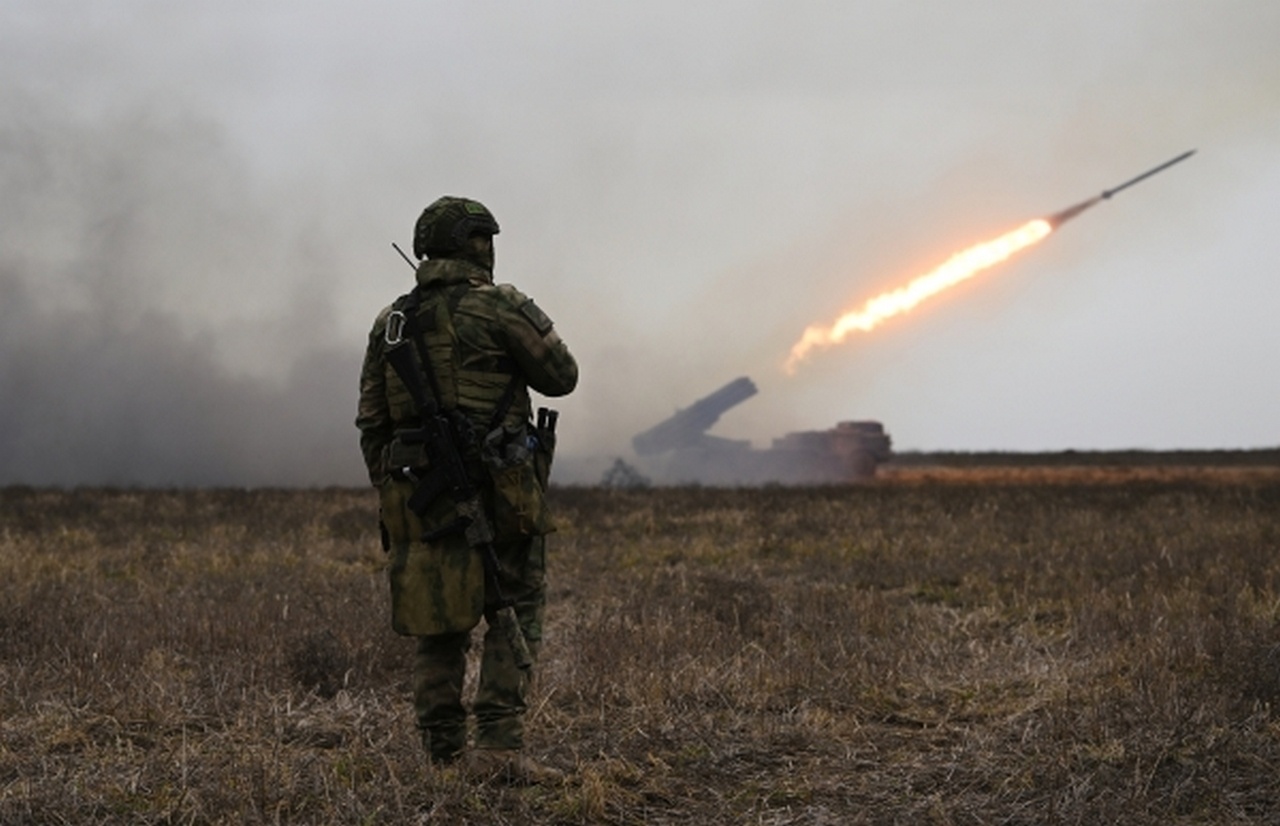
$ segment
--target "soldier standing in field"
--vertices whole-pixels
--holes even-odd
[[[384,549],[389,550],[393,629],[418,640],[414,671],[414,701],[418,726],[433,764],[452,764],[465,754],[469,719],[461,697],[471,633],[483,615],[488,622],[474,703],[474,750],[466,755],[469,769],[519,782],[547,782],[560,774],[522,754],[529,669],[541,641],[545,598],[545,535],[553,529],[544,499],[554,442],[555,411],[540,410],[535,424],[529,390],[562,397],[576,388],[577,364],[546,314],[529,298],[509,284],[493,284],[494,242],[499,226],[490,211],[474,200],[445,196],[428,206],[415,225],[416,287],[379,314],[371,332],[362,371],[357,425],[370,480],[379,489]]]

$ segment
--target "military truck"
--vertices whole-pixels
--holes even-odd
[[[758,393],[757,388],[748,377],[738,378],[634,437],[632,443],[643,469],[658,482],[672,484],[756,485],[773,483],[796,485],[863,481],[874,477],[878,465],[892,458],[891,441],[879,421],[842,421],[829,430],[794,432],[774,440],[768,449],[756,449],[747,441],[711,436],[707,432],[725,412]]]

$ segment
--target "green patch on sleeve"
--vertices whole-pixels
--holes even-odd
[[[521,314],[525,316],[534,327],[540,336],[544,336],[548,334],[554,326],[552,320],[536,304],[532,299],[527,299],[519,308]]]

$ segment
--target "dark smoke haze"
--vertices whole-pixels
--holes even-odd
[[[269,239],[278,242],[288,223],[261,211],[241,164],[222,145],[216,127],[198,122],[153,120],[145,111],[110,123],[78,124],[27,101],[10,108],[23,114],[0,127],[0,191],[5,192],[0,219],[0,483],[188,485],[327,484],[361,482],[351,426],[360,353],[325,337],[332,320],[321,296],[323,265],[313,244],[297,243],[296,270],[309,273],[292,284],[287,313],[252,330],[210,326],[209,305],[220,292],[245,289],[244,273],[271,263]],[[215,341],[228,334],[255,348],[262,370],[234,374],[219,357]],[[191,279],[202,280],[202,290],[185,290]]]

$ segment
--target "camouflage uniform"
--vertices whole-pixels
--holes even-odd
[[[431,257],[417,266],[418,325],[438,388],[440,408],[461,410],[483,442],[463,457],[493,526],[502,595],[513,602],[519,623],[535,657],[541,636],[545,599],[545,534],[553,530],[544,499],[550,444],[528,449],[532,443],[530,388],[550,397],[570,393],[577,384],[577,365],[549,319],[531,300],[510,285],[494,285],[489,267],[463,257]],[[488,620],[474,709],[476,747],[487,749],[520,749],[529,675],[516,667],[507,639],[495,629],[493,594],[486,594],[482,561],[459,531],[425,543],[420,537],[453,521],[457,513],[449,496],[438,496],[420,516],[406,506],[415,486],[396,470],[427,463],[396,438],[396,429],[417,426],[418,412],[403,381],[387,361],[386,329],[391,312],[402,300],[382,311],[373,325],[362,371],[357,427],[371,482],[380,490],[384,545],[389,549],[393,629],[418,638],[414,687],[417,722],[433,760],[448,761],[459,755],[467,742],[467,715],[461,696],[471,632],[483,614]],[[493,420],[504,403],[508,406],[500,421]]]

